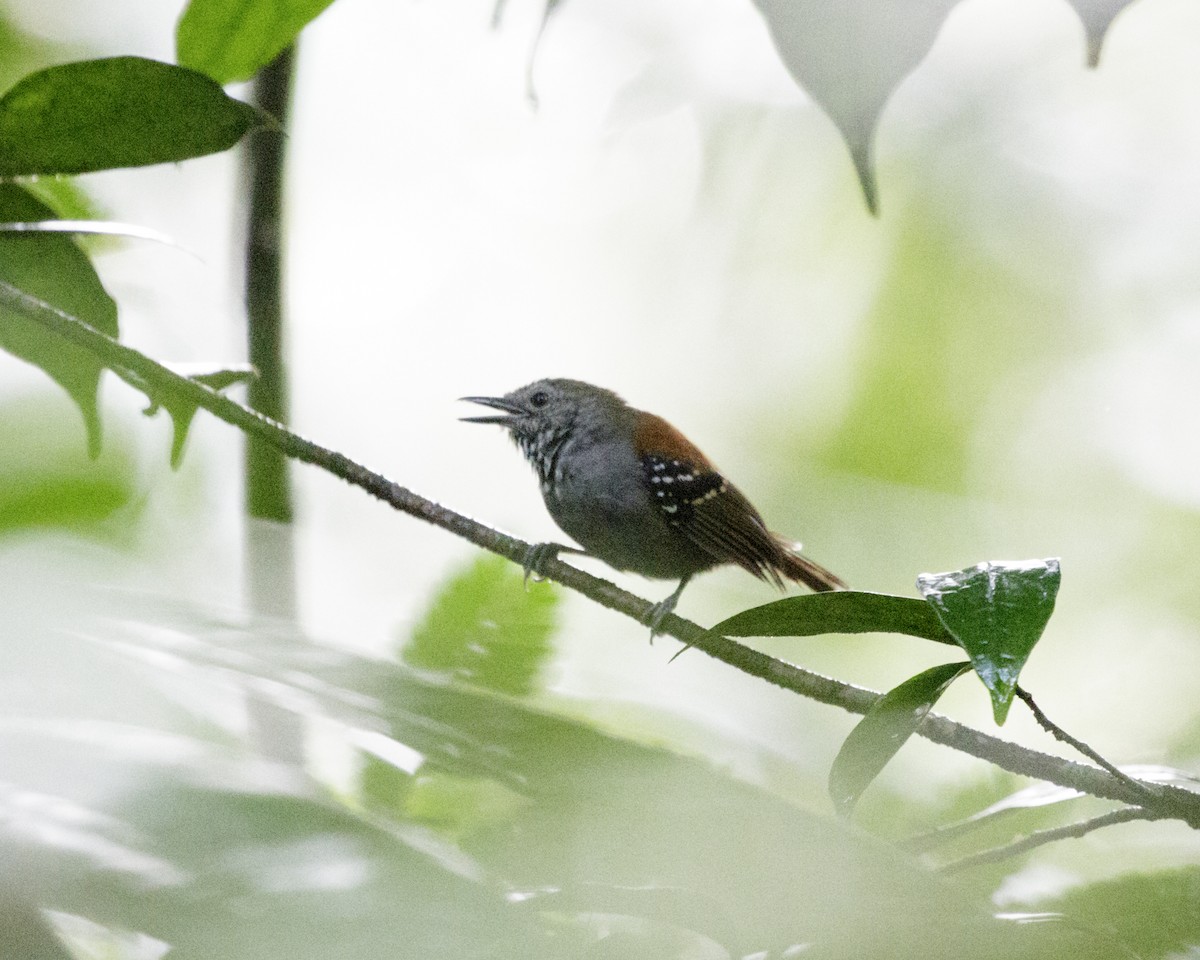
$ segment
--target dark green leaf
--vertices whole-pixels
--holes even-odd
[[[551,652],[550,639],[556,625],[557,593],[546,584],[524,589],[521,572],[502,558],[488,555],[479,557],[465,572],[453,578],[443,589],[414,631],[404,650],[404,661],[416,667],[438,671],[478,686],[513,694],[526,694],[534,691],[539,671]]]
[[[175,372],[219,391],[240,382],[247,382],[258,375],[253,366],[246,364],[237,364],[218,366],[199,364],[174,364],[169,366]],[[181,397],[162,398],[161,405],[166,408],[173,421],[173,436],[170,462],[173,470],[181,465],[188,432],[198,408],[192,401]],[[149,416],[155,414],[160,406],[160,402],[151,396],[151,404],[144,412]]]
[[[230,149],[247,132],[262,124],[262,118],[251,106],[229,97],[211,78],[191,70],[143,58],[121,57],[63,64],[24,77],[0,99],[0,177],[74,173],[179,161]]]
[[[191,0],[179,21],[176,36],[177,57],[180,64],[205,73],[220,83],[248,80],[294,40],[303,27],[325,10],[333,0]]]
[[[715,625],[711,632],[726,636],[810,636],[824,634],[882,632],[905,634],[947,644],[956,644],[954,638],[948,634],[936,614],[927,603],[917,599],[859,591],[832,591],[786,598],[741,612]]]
[[[918,588],[932,606],[945,627],[970,657],[974,668],[991,695],[996,724],[1003,724],[1012,701],[1020,672],[1044,630],[1053,609],[1061,578],[1059,559],[1052,559],[1023,562],[985,562],[965,570],[936,574],[922,574],[917,581]]]
[[[29,317],[20,307],[21,295],[30,296],[85,321],[99,331],[115,337],[118,332],[116,306],[102,286],[89,260],[68,235],[41,233],[0,233],[0,284],[4,284],[6,295],[0,303],[0,348],[42,368],[64,388],[80,408],[87,429],[89,454],[97,456],[100,448],[100,424],[97,406],[97,392],[102,367],[91,353],[50,333]],[[52,220],[56,214],[16,185],[0,184],[0,221],[9,222]]]
[[[849,734],[833,763],[829,777],[829,791],[838,812],[849,816],[862,793],[915,731],[932,707],[954,680],[971,667],[969,662],[940,665],[911,678],[883,695]]]

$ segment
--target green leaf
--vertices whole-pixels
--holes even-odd
[[[32,297],[83,320],[100,331],[114,337],[118,335],[117,308],[102,286],[90,262],[68,235],[44,233],[0,233],[0,280],[9,295],[0,302],[0,348],[43,369],[67,391],[81,411],[87,429],[89,454],[95,458],[100,451],[101,430],[96,398],[102,367],[91,353],[49,332],[26,315],[15,301],[22,295]],[[53,220],[56,214],[18,186],[0,183],[0,222],[23,222]]]
[[[263,119],[253,107],[230,97],[208,76],[188,69],[137,57],[119,57],[62,64],[24,77],[0,99],[0,177],[77,173],[178,161],[227,150],[251,130],[263,124]]]
[[[159,400],[148,393],[151,403],[144,412],[148,416],[154,415],[161,407],[165,407],[173,422],[173,436],[170,462],[172,469],[178,469],[181,464],[190,426],[198,409],[196,404],[184,397],[166,397]],[[249,364],[233,364],[216,366],[203,364],[167,364],[171,370],[219,391],[238,383],[248,382],[258,376],[257,370]]]
[[[883,632],[904,634],[952,645],[957,642],[946,631],[936,613],[923,600],[876,593],[853,591],[833,591],[787,598],[743,611],[715,625],[711,632],[726,636],[812,636],[821,634]]]
[[[91,461],[82,454],[72,425],[63,420],[58,403],[49,403],[44,396],[8,401],[0,405],[0,536],[33,529],[60,528],[93,535],[118,535],[132,528],[136,515],[137,487],[131,454],[119,443],[110,443],[103,457]],[[105,524],[117,510],[125,511],[119,523]]]
[[[26,190],[36,198],[56,211],[59,216],[66,219],[83,220],[101,219],[101,212],[93,198],[89,196],[76,180],[68,177],[45,177],[22,184]]]
[[[556,626],[557,593],[547,585],[537,585],[526,591],[521,573],[504,559],[489,555],[478,558],[466,571],[450,580],[435,600],[402,653],[405,662],[418,668],[437,671],[481,687],[518,695],[533,693],[540,669],[551,653],[550,639]]]
[[[1059,559],[1051,559],[1022,562],[985,562],[965,570],[936,574],[922,574],[917,581],[918,589],[934,609],[945,627],[970,657],[974,668],[991,695],[996,723],[1002,726],[1011,705],[1020,672],[1044,630],[1053,609],[1061,578]]]
[[[220,83],[247,80],[269,63],[296,38],[301,29],[325,10],[333,0],[191,0],[179,21],[176,34],[176,53],[180,64],[205,73]]]
[[[915,731],[933,706],[953,681],[972,667],[968,661],[941,665],[918,674],[883,695],[849,734],[833,763],[829,777],[829,792],[839,813],[849,816],[862,793]]]

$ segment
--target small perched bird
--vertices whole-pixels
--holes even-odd
[[[672,595],[654,606],[648,621],[653,636],[693,575],[730,562],[781,588],[785,580],[801,582],[816,591],[846,589],[840,578],[795,552],[791,544],[769,531],[757,510],[683,434],[658,416],[632,408],[612,391],[571,379],[542,379],[500,397],[465,397],[460,399],[493,408],[502,414],[462,418],[466,421],[504,426],[537,473],[546,507],[558,526],[581,545],[583,550],[552,543],[533,546],[524,563],[527,572],[563,551],[599,558],[614,568],[658,579],[680,579]]]

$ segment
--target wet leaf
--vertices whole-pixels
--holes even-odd
[[[0,300],[0,348],[43,369],[66,390],[81,411],[87,429],[89,454],[99,455],[101,435],[97,396],[102,367],[91,353],[46,330],[20,308],[20,295],[30,296],[85,321],[99,331],[115,337],[118,333],[116,305],[102,286],[91,263],[69,235],[45,233],[0,233],[0,281],[9,295]],[[55,213],[21,188],[11,184],[0,184],[0,222],[41,221],[55,219]]]
[[[882,632],[904,634],[953,645],[957,642],[947,632],[933,609],[923,600],[859,591],[831,591],[786,598],[741,612],[715,625],[711,632],[726,636],[810,636],[824,634]]]
[[[1059,559],[1014,562],[985,562],[965,570],[935,574],[922,574],[917,581],[918,588],[932,606],[945,627],[970,657],[973,667],[989,691],[997,725],[1003,724],[1012,701],[1020,672],[1044,630],[1053,609],[1061,578]]]
[[[884,694],[849,734],[833,763],[829,777],[829,792],[838,812],[848,817],[863,792],[915,731],[922,721],[951,683],[971,667],[969,662],[940,665],[915,676]]]
[[[327,8],[333,0],[191,0],[178,23],[176,34],[177,57],[181,65],[203,72],[221,84],[249,79],[294,41],[301,30]]]
[[[0,176],[68,174],[180,161],[226,150],[265,121],[253,107],[230,97],[208,76],[188,69],[138,57],[117,57],[58,65],[25,77],[0,98]]]
[[[433,670],[480,687],[521,695],[535,691],[539,672],[551,653],[551,637],[556,627],[557,592],[547,584],[532,584],[526,591],[521,572],[504,559],[486,554],[448,582],[412,634],[402,654],[406,663],[422,669]]]

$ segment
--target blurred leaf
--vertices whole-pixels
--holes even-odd
[[[132,529],[137,512],[131,508],[139,493],[129,452],[119,443],[109,443],[103,457],[90,461],[81,449],[72,424],[64,420],[59,406],[42,399],[11,401],[0,404],[0,537],[15,532],[41,528],[67,529],[109,539]],[[105,523],[118,510],[124,511],[118,525]]]
[[[949,884],[894,848],[697,759],[601,732],[577,719],[555,716],[508,696],[427,678],[395,664],[312,644],[291,624],[246,619],[163,595],[163,571],[154,563],[151,591],[97,589],[75,617],[71,613],[89,579],[76,557],[0,554],[0,589],[13,656],[0,680],[0,780],[12,786],[0,822],[0,859],[29,902],[156,938],[182,960],[237,955],[262,960],[375,960],[382,956],[488,960],[786,954],[799,943],[824,960],[870,957],[991,960],[1073,956],[1080,937],[1072,930],[1021,930],[992,916],[986,895],[961,883]],[[363,735],[395,744],[398,767],[438,782],[424,821],[399,803],[383,811],[367,808],[351,786],[312,782],[323,756],[345,772]],[[322,740],[305,763],[265,760],[245,727],[248,708],[267,703],[287,708]],[[21,668],[22,657],[35,656],[44,674]]]
[[[725,636],[753,637],[808,636],[824,634],[881,632],[900,633],[952,645],[957,644],[927,602],[918,599],[858,591],[831,591],[786,598],[741,612],[715,625],[710,631]]]
[[[537,32],[530,46],[526,67],[526,95],[535,107],[539,101],[533,75],[536,58],[550,20],[561,6],[563,0],[544,0],[541,18],[538,25]],[[507,6],[507,0],[496,0],[493,8],[492,23],[493,28],[498,27],[502,20]]]
[[[1036,909],[1060,911],[1069,923],[1102,932],[1085,951],[1090,960],[1127,960],[1131,957],[1184,958],[1194,956],[1200,940],[1200,867],[1191,866],[1176,870],[1130,874],[1103,882],[1076,887],[1059,898],[1037,900]]]
[[[530,802],[512,789],[489,778],[467,777],[441,772],[418,774],[407,794],[405,812],[415,820],[429,825],[453,839],[462,840],[479,831],[510,823],[520,809]]]
[[[21,478],[21,482],[14,482],[12,477],[0,474],[0,480],[4,485],[0,493],[0,533],[38,527],[58,527],[75,528],[104,520],[129,503],[132,493],[127,475],[115,475],[110,471],[98,472],[85,470],[75,474]]]
[[[0,86],[6,87],[37,66],[69,54],[62,53],[68,48],[67,44],[59,43],[50,38],[26,32],[8,11],[13,5],[4,5],[0,10]]]
[[[328,7],[333,0],[190,0],[178,24],[176,35],[177,59],[181,65],[203,72],[222,84],[249,79],[295,40],[300,31]]]
[[[21,890],[15,889],[7,890],[0,886],[0,957],[24,960],[72,960],[72,955],[57,938],[38,907],[23,900]]]
[[[29,178],[22,182],[21,186],[34,197],[55,211],[58,217],[66,220],[95,221],[103,219],[103,210],[75,178],[66,175]],[[112,248],[116,243],[102,234],[76,234],[76,243],[91,256],[101,250]]]
[[[78,220],[92,220],[100,218],[100,210],[94,200],[73,178],[65,176],[39,177],[22,183],[22,187],[37,199],[54,210],[59,218]]]
[[[940,210],[938,197],[922,193],[899,221],[866,318],[857,336],[860,344],[848,387],[851,393],[843,420],[823,444],[820,456],[826,469],[869,477],[895,484],[966,496],[978,494],[978,431],[988,416],[979,398],[1002,395],[1015,378],[1029,377],[1053,358],[1073,355],[1079,346],[1068,325],[1043,325],[1032,337],[1026,317],[1059,315],[1071,309],[1062,286],[1032,281],[1029,274],[1008,268],[993,255],[981,251],[961,217]],[[1056,276],[1087,268],[1072,261],[1072,251],[1060,247],[1031,254]]]
[[[969,662],[940,665],[916,675],[883,695],[848,735],[834,761],[829,774],[829,793],[839,814],[849,815],[863,792],[910,737],[951,683],[972,667]]]
[[[238,383],[248,382],[259,375],[252,365],[245,364],[214,365],[213,364],[167,364],[173,371],[219,391]],[[186,398],[173,396],[158,400],[150,396],[151,403],[144,412],[148,416],[152,416],[162,407],[166,408],[173,421],[173,436],[170,462],[172,469],[178,469],[182,462],[183,454],[190,426],[198,409],[197,405]]]
[[[134,56],[67,63],[26,76],[0,98],[0,177],[74,173],[173,162],[227,150],[251,130],[263,124],[263,118],[249,105],[228,97],[212,79],[195,71]]]
[[[817,102],[837,126],[847,144],[870,210],[877,213],[878,203],[872,145],[879,116],[895,88],[917,66],[931,48],[948,13],[956,6],[959,0],[909,0],[903,3],[880,3],[875,0],[844,0],[835,4],[816,0],[755,0],[769,27],[776,48],[795,81]]]
[[[113,337],[118,335],[116,306],[102,286],[90,262],[68,235],[40,233],[18,234],[0,232],[0,283],[70,314]],[[87,430],[89,455],[98,456],[101,439],[97,394],[102,367],[91,353],[49,332],[26,315],[8,296],[0,305],[0,348],[43,369],[67,391],[82,413]],[[53,220],[56,214],[16,185],[0,184],[0,222]]]
[[[436,671],[477,686],[522,696],[535,691],[539,672],[551,654],[551,638],[556,628],[557,592],[547,584],[537,584],[526,590],[521,572],[507,560],[485,553],[445,585],[415,629],[402,654],[405,662],[420,669]]]
[[[935,610],[946,628],[971,658],[973,666],[990,693],[996,724],[1003,724],[1012,701],[1020,672],[1044,630],[1053,609],[1061,579],[1059,559],[1018,562],[985,562],[965,570],[936,574],[921,574],[917,581],[918,588]]]
[[[1087,39],[1087,59],[1089,66],[1094,67],[1098,65],[1104,40],[1113,20],[1133,0],[1069,0],[1083,22]]]

